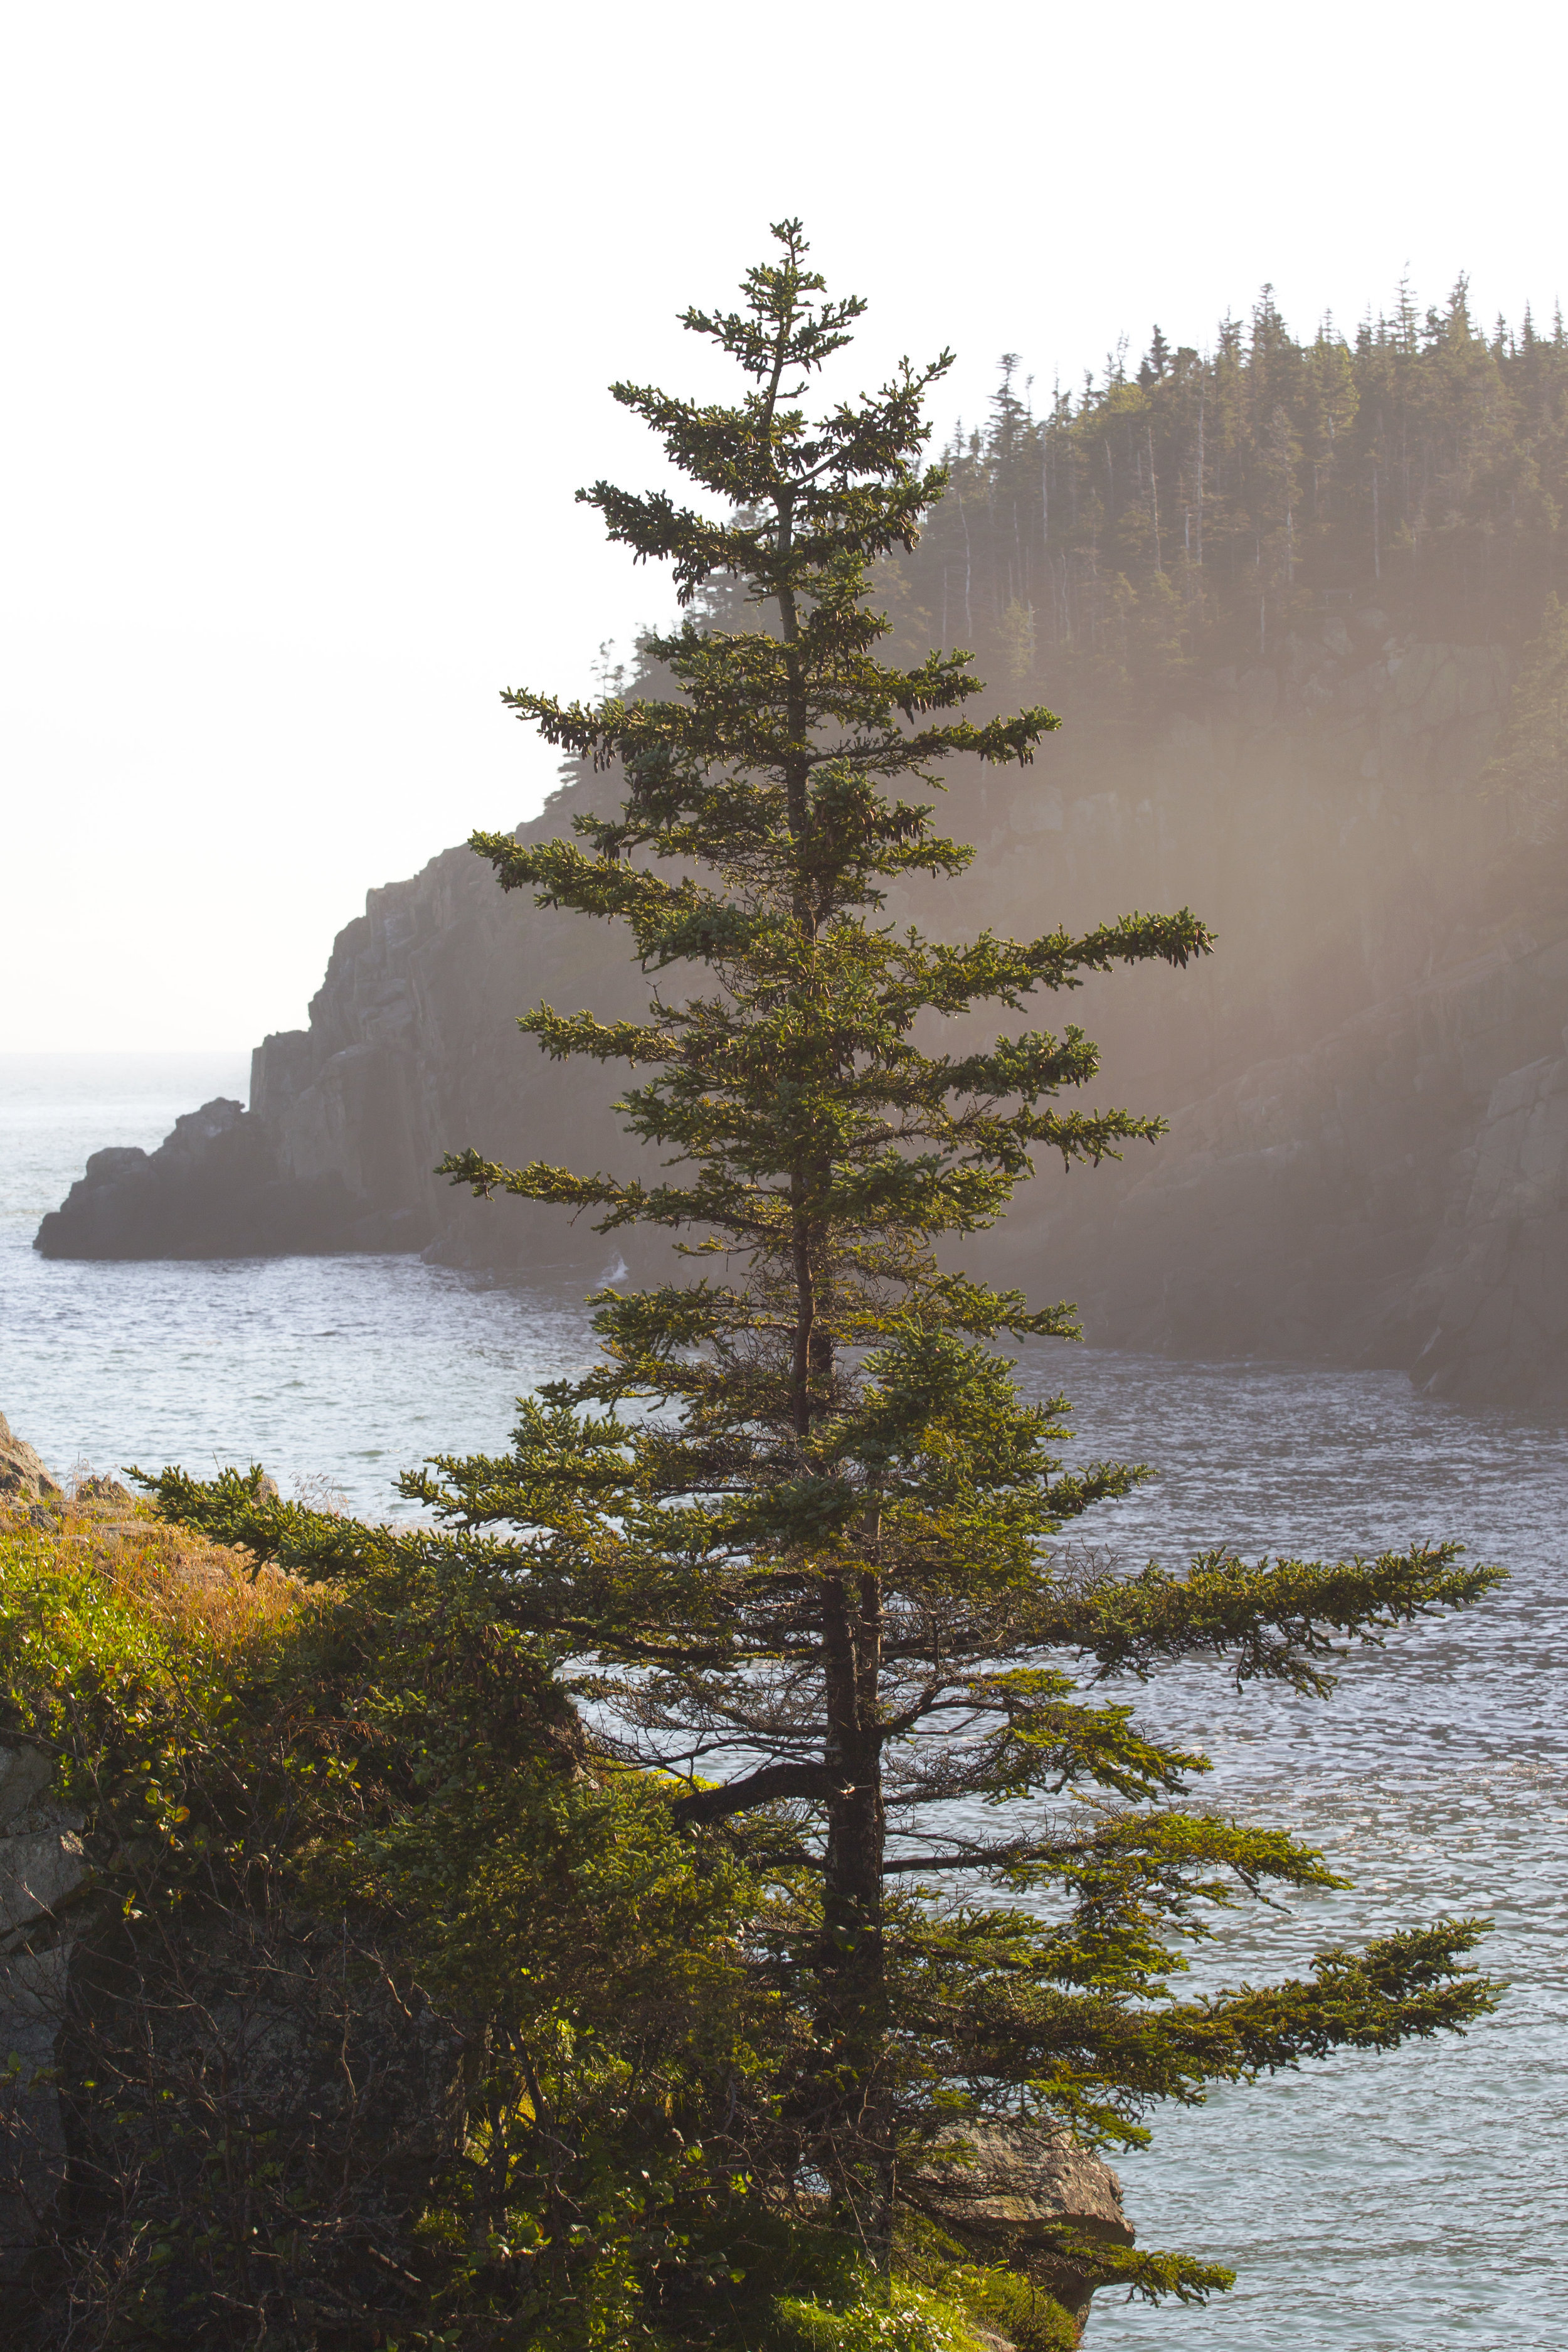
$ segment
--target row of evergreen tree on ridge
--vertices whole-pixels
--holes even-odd
[[[1040,687],[1058,708],[1120,718],[1157,715],[1193,671],[1222,663],[1278,660],[1289,637],[1342,604],[1375,603],[1405,630],[1457,640],[1520,642],[1535,629],[1547,593],[1568,586],[1562,521],[1568,509],[1568,343],[1559,309],[1549,338],[1537,333],[1529,310],[1516,333],[1500,319],[1490,340],[1473,323],[1463,277],[1442,307],[1421,314],[1406,286],[1391,316],[1364,322],[1349,341],[1326,318],[1309,341],[1293,338],[1267,286],[1245,322],[1227,317],[1208,352],[1170,347],[1157,326],[1142,363],[1129,372],[1124,344],[1075,393],[1058,386],[1040,414],[1009,352],[983,424],[955,429],[943,454],[951,484],[915,550],[884,566],[882,581],[900,641],[971,645],[1001,699]]]

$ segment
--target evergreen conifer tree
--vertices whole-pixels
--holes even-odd
[[[724,1843],[770,1889],[747,1929],[749,1964],[777,1998],[771,2069],[716,2122],[754,2179],[817,2191],[879,2252],[965,2116],[1042,2117],[1094,2144],[1140,2141],[1147,2105],[1343,2046],[1383,2048],[1473,2019],[1490,1995],[1462,1963],[1474,1925],[1451,1921],[1323,1955],[1301,1981],[1183,2000],[1168,1983],[1207,1907],[1261,1889],[1333,1884],[1319,1858],[1283,1833],[1228,1824],[1183,1802],[1202,1759],[1155,1741],[1093,1685],[1188,1656],[1319,1693],[1339,1644],[1479,1596],[1493,1579],[1442,1546],[1353,1562],[1241,1561],[1227,1550],[1124,1578],[1072,1568],[1058,1533],[1141,1474],[1124,1465],[1061,1468],[1062,1403],[1025,1402],[995,1340],[1072,1333],[1071,1313],[970,1279],[937,1246],[992,1223],[1040,1150],[1090,1163],[1160,1130],[1158,1119],[1064,1103],[1095,1076],[1095,1049],[1077,1028],[1014,1030],[983,1050],[954,1039],[959,1021],[1143,959],[1185,967],[1211,945],[1193,914],[1131,915],[1088,934],[941,943],[884,919],[886,888],[909,874],[956,875],[967,857],[897,785],[933,786],[943,759],[1027,763],[1058,721],[1043,708],[974,725],[969,656],[943,649],[908,668],[881,662],[871,567],[914,539],[945,478],[923,464],[922,402],[948,357],[809,418],[805,394],[864,306],[828,299],[792,221],[732,312],[685,314],[741,371],[736,401],[697,404],[633,383],[613,387],[702,493],[695,503],[598,484],[585,495],[635,557],[670,562],[687,618],[648,649],[677,682],[670,699],[506,698],[553,746],[623,777],[624,804],[542,845],[476,835],[503,887],[625,928],[655,993],[642,1023],[538,1007],[521,1024],[550,1055],[630,1066],[623,1118],[660,1165],[623,1177],[454,1155],[453,1180],[676,1235],[688,1275],[595,1300],[600,1363],[525,1402],[508,1454],[444,1459],[406,1484],[506,1580],[517,1622],[575,1661],[603,1750],[653,1772],[689,1839]],[[1198,2294],[1217,2274],[1124,2256],[1145,2287]],[[744,595],[752,626],[708,626],[714,586]]]

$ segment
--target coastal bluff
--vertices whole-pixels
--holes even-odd
[[[339,933],[306,1029],[269,1034],[252,1053],[249,1108],[219,1098],[183,1117],[157,1151],[115,1149],[94,1154],[60,1208],[44,1219],[34,1244],[46,1257],[138,1259],[402,1251],[455,1265],[593,1276],[606,1264],[606,1245],[587,1228],[524,1202],[478,1202],[433,1172],[444,1152],[471,1142],[510,1165],[537,1156],[607,1167],[624,1148],[603,1086],[591,1090],[518,1035],[515,1016],[538,999],[639,1010],[647,989],[597,928],[539,913],[526,898],[504,896],[487,866],[463,846],[439,854],[415,877],[369,892],[364,914]],[[555,833],[585,798],[580,786],[517,832],[519,839]]]
[[[956,772],[942,818],[977,855],[967,876],[891,893],[887,919],[944,934],[1088,926],[1135,908],[1192,906],[1218,933],[1217,954],[1184,976],[1153,969],[1094,979],[1034,1017],[1080,1023],[1104,1050],[1090,1098],[1166,1115],[1170,1135],[1100,1172],[1041,1164],[1001,1229],[965,1250],[967,1260],[1045,1295],[1076,1297],[1091,1342],[1203,1358],[1243,1355],[1402,1368],[1437,1395],[1552,1410],[1568,1403],[1568,842],[1518,835],[1486,775],[1509,713],[1511,659],[1499,645],[1426,642],[1364,601],[1303,622],[1274,662],[1184,681],[1176,708],[1156,725],[1065,729],[1030,770]],[[37,1238],[47,1256],[111,1257],[390,1249],[507,1274],[598,1278],[618,1254],[582,1220],[514,1201],[478,1202],[432,1172],[444,1152],[472,1144],[494,1160],[624,1169],[633,1153],[611,1108],[616,1073],[549,1063],[514,1022],[532,1003],[637,1014],[651,992],[621,937],[498,890],[488,865],[461,847],[382,889],[339,936],[306,1029],[270,1036],[255,1051],[249,1108],[215,1102],[186,1117],[155,1153],[99,1152]],[[621,788],[592,776],[566,788],[517,837],[548,835]]]

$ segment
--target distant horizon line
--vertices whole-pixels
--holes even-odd
[[[211,1060],[248,1058],[255,1049],[253,1045],[239,1045],[184,1046],[55,1046],[20,1047],[0,1046],[0,1065],[10,1062],[70,1059],[131,1060]]]

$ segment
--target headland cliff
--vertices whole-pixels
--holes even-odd
[[[1511,663],[1500,647],[1412,640],[1370,603],[1294,631],[1280,662],[1222,670],[1186,693],[1188,708],[1135,740],[1068,729],[1022,777],[978,772],[955,778],[950,817],[978,855],[959,882],[912,891],[887,913],[956,935],[984,921],[1019,933],[1100,920],[1134,907],[1193,905],[1219,932],[1218,951],[1197,972],[1111,977],[1045,1013],[1079,1019],[1104,1047],[1104,1095],[1167,1116],[1169,1137],[1100,1172],[1041,1168],[1002,1228],[971,1253],[1081,1303],[1092,1340],[1194,1355],[1248,1353],[1403,1366],[1453,1397],[1551,1402],[1568,1392],[1568,887],[1560,854],[1510,839],[1486,778],[1508,717]],[[600,929],[501,894],[486,863],[453,847],[409,880],[376,890],[337,940],[306,1029],[267,1036],[255,1052],[250,1108],[212,1103],[183,1119],[158,1153],[101,1152],[37,1237],[45,1254],[78,1256],[208,1255],[301,1250],[400,1250],[505,1272],[596,1276],[615,1251],[554,1211],[474,1201],[434,1173],[444,1152],[472,1142],[497,1160],[611,1167],[628,1160],[603,1072],[553,1065],[516,1031],[515,1015],[540,1000],[609,1014],[640,1010],[649,987]],[[588,778],[518,833],[551,833],[614,788]]]

